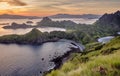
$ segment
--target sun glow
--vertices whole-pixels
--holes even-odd
[[[46,0],[0,0],[0,14],[8,13],[9,14],[27,15],[36,16],[47,16],[61,13],[66,14],[99,14],[110,13],[112,12],[120,9],[120,1],[116,0],[108,0],[110,1],[102,0],[87,0],[89,1],[85,0],[50,0],[52,1]]]
[[[12,6],[10,5],[6,2],[1,2],[0,5],[0,10],[7,10],[19,8],[25,8],[22,6]]]
[[[0,8],[1,10],[10,9],[12,7],[10,5],[5,2],[1,2],[0,4]]]
[[[12,14],[18,14],[27,10],[25,6],[12,6],[6,2],[0,2],[0,14],[5,14],[3,13]]]

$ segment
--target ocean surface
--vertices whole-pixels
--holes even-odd
[[[68,42],[64,41],[65,42],[61,41],[57,41],[59,42],[49,42],[45,43],[42,45],[38,46],[22,45],[12,44],[6,45],[4,44],[0,44],[0,73],[1,76],[42,76],[42,74],[46,71],[50,70],[51,69],[55,66],[53,62],[50,62],[51,59],[52,61],[52,59],[62,55],[68,51],[70,51],[70,47],[75,47],[75,46],[71,44],[71,43],[67,41]]]

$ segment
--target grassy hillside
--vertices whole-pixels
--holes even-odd
[[[59,69],[58,70],[54,70],[50,73],[46,75],[49,76],[120,76],[120,37],[117,37],[115,38],[108,43],[104,45],[99,43],[93,43],[86,45],[87,47],[84,53],[82,54],[77,54],[79,53],[72,54],[70,59]]]

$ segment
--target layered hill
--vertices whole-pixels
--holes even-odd
[[[0,39],[0,43],[9,44],[14,43],[19,44],[23,44],[36,45],[43,44],[41,43],[52,41],[56,41],[59,39],[57,38],[52,37],[49,33],[43,33],[37,29],[35,28],[33,29],[29,32],[23,35],[18,35],[12,34],[14,35],[9,35],[1,36]]]
[[[57,15],[52,15],[47,17],[54,18],[84,18],[93,19],[98,18],[102,15],[89,14],[77,15],[63,14],[55,14]],[[2,14],[1,16],[0,14],[0,19],[39,19],[44,17],[34,16],[26,16],[20,15],[6,14]]]
[[[101,28],[112,30],[116,31],[120,31],[120,11],[118,11],[116,12],[111,14],[107,14],[107,13],[102,16],[98,21],[96,21],[95,25],[96,25]]]
[[[102,15],[89,14],[77,15],[65,14],[55,14],[57,15],[48,16],[51,18],[80,18],[93,19],[100,18],[101,16]]]
[[[1,16],[0,14],[0,19],[39,19],[41,17],[33,16],[28,16],[16,15],[6,14],[2,14]]]
[[[38,21],[37,26],[42,26],[46,27],[44,26],[51,27],[60,27],[65,28],[71,26],[75,27],[73,26],[78,25],[74,22],[69,20],[59,21],[52,21],[50,18],[46,17],[45,17],[42,19],[43,20],[39,22]]]
[[[112,25],[119,25],[120,27],[120,11],[117,11],[117,12],[110,14],[105,13],[107,14],[105,14],[101,17],[100,18],[96,23],[96,24],[107,25],[105,26]]]

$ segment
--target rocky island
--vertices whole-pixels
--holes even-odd
[[[56,41],[60,39],[68,39],[73,40],[74,36],[72,34],[63,32],[61,31],[54,31],[49,33],[47,32],[42,33],[42,32],[35,28],[33,29],[31,29],[33,30],[28,33],[23,35],[18,35],[12,34],[14,35],[9,35],[1,36],[0,39],[0,43],[9,44],[13,43],[20,44],[26,44],[37,45],[47,42],[52,42]]]
[[[54,27],[60,27],[65,28],[66,27],[78,25],[74,22],[69,20],[59,21],[53,21],[49,18],[48,17],[44,17],[42,21],[38,22],[37,23],[37,27],[41,26]]]
[[[10,25],[2,27],[5,29],[14,29],[23,28],[24,29],[33,27],[30,25],[28,25],[24,23],[22,24],[18,24],[14,22]]]
[[[21,29],[29,28],[33,28],[46,27],[56,27],[65,28],[71,26],[69,27],[77,25],[75,22],[68,20],[67,22],[66,20],[62,21],[53,21],[49,18],[48,17],[44,17],[40,22],[37,22],[37,25],[34,26],[26,24],[27,23],[19,24],[14,22],[10,25],[5,26],[2,28],[7,29],[18,29],[23,28]],[[29,24],[34,22],[30,21],[27,21],[28,24],[29,22]]]

